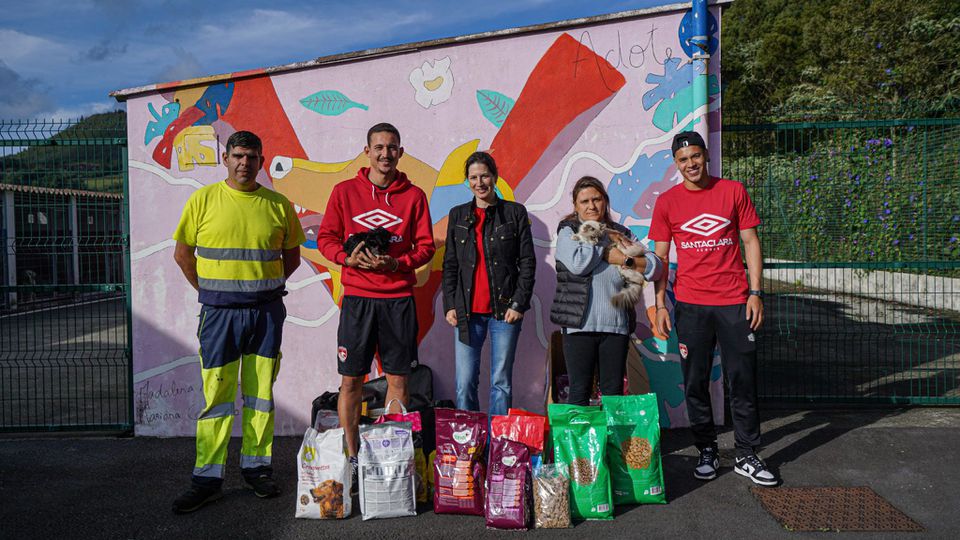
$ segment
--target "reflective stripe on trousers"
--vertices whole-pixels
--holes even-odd
[[[206,405],[197,422],[196,446],[197,452],[194,474],[194,478],[222,479],[234,417],[238,375],[243,396],[242,427],[241,469],[251,469],[271,466],[275,408],[273,402],[273,384],[280,365],[280,357],[268,358],[253,354],[245,354],[241,359],[219,367],[202,370],[202,375]]]

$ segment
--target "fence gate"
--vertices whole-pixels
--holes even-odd
[[[132,430],[132,396],[126,181],[127,145],[124,113],[120,112],[92,116],[78,122],[0,122],[0,220],[3,242],[0,269],[0,431]]]
[[[861,110],[850,113],[790,113],[762,121],[725,112],[723,131],[723,175],[745,183],[763,221],[760,231],[765,261],[765,322],[760,337],[760,393],[768,401],[800,401],[931,404],[960,404],[960,136],[960,119],[956,111],[925,116],[922,111]]]

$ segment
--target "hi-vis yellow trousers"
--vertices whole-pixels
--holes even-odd
[[[197,420],[196,443],[197,455],[192,479],[197,484],[219,486],[222,482],[234,417],[237,413],[235,406],[238,380],[242,395],[242,441],[240,467],[244,476],[270,475],[272,471],[272,449],[274,425],[274,406],[273,385],[279,372],[282,324],[286,314],[281,299],[252,308],[224,308],[204,305],[201,311],[198,333],[205,406]]]

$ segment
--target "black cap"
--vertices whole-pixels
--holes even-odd
[[[674,136],[672,144],[672,155],[675,155],[680,148],[688,146],[700,146],[706,151],[707,147],[703,139],[699,133],[692,131],[683,131]]]

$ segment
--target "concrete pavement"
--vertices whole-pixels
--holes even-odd
[[[511,537],[524,533],[487,531],[482,518],[434,514],[430,509],[412,518],[361,521],[357,509],[352,519],[337,521],[302,520],[293,518],[296,475],[295,457],[301,440],[291,437],[277,438],[274,451],[276,477],[284,492],[278,499],[261,500],[244,487],[237,471],[239,440],[232,441],[224,498],[191,515],[172,515],[171,502],[188,485],[194,450],[192,439],[119,438],[102,436],[73,437],[16,435],[0,438],[0,538],[228,538],[283,539],[356,538],[371,539]],[[686,430],[664,431],[663,457],[669,505],[619,507],[614,521],[586,522],[568,530],[536,530],[524,534],[541,537],[605,539],[610,538],[824,538],[960,538],[960,471],[956,458],[960,444],[960,408],[862,409],[841,410],[767,409],[764,413],[764,459],[781,473],[785,486],[868,486],[927,529],[925,533],[901,534],[851,533],[800,533],[784,530],[759,504],[750,492],[751,482],[732,472],[732,431],[726,429],[720,439],[722,466],[719,478],[706,484],[692,478],[691,470],[697,455]]]

